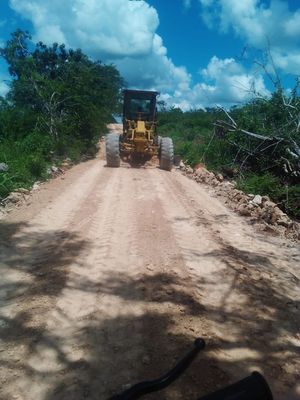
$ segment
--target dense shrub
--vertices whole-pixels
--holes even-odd
[[[34,180],[46,178],[46,169],[61,158],[68,157],[78,162],[84,153],[93,154],[98,137],[105,132],[107,123],[112,120],[112,114],[120,110],[120,93],[123,82],[116,68],[111,65],[104,65],[97,61],[92,61],[80,50],[66,49],[63,44],[59,45],[55,43],[51,46],[47,46],[40,41],[34,48],[30,45],[31,37],[27,32],[17,30],[11,36],[5,47],[0,48],[0,54],[8,64],[12,78],[10,90],[5,99],[0,97],[0,162],[8,163],[9,171],[0,173],[0,197],[4,197],[12,190],[21,186],[26,187],[31,185]]]
[[[300,204],[299,173],[297,176],[297,159],[287,151],[292,140],[300,146],[299,134],[295,134],[295,124],[288,123],[291,111],[285,109],[285,103],[294,104],[296,112],[300,102],[285,99],[281,92],[275,92],[270,99],[258,100],[240,107],[234,107],[230,112],[237,124],[237,130],[219,131],[214,128],[214,123],[227,117],[225,113],[219,109],[196,110],[185,113],[178,109],[163,110],[159,115],[158,125],[160,134],[172,137],[175,145],[175,151],[193,167],[200,162],[205,164],[209,169],[217,172],[234,171],[239,187],[249,193],[268,195],[293,217],[300,217]],[[265,141],[243,133],[239,127],[247,131],[255,132],[274,139]],[[283,139],[278,142],[277,136]]]
[[[238,180],[238,187],[247,193],[251,193],[255,194],[258,193],[262,195],[268,195],[274,199],[279,199],[285,192],[285,188],[281,184],[281,182],[279,178],[269,173],[264,173],[266,174],[258,175],[253,173],[245,176],[240,176]]]

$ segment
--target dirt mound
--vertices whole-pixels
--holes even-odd
[[[249,217],[249,221],[256,224],[259,229],[278,234],[296,240],[300,240],[300,224],[288,217],[288,215],[281,210],[276,203],[272,202],[268,196],[263,196],[252,194],[247,194],[242,191],[237,189],[234,182],[225,180],[222,174],[216,174],[208,170],[202,165],[195,169],[193,169],[181,162],[180,169],[184,174],[199,183],[203,183],[213,187],[216,195],[224,199],[225,204],[242,216]]]

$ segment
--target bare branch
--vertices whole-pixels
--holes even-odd
[[[231,121],[234,127],[237,127],[237,125],[235,121],[234,120],[224,108],[220,106],[216,105],[218,109],[219,109],[224,112]]]

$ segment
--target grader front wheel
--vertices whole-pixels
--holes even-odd
[[[119,139],[119,135],[117,134],[111,133],[106,136],[106,156],[107,166],[110,167],[119,167],[120,165],[120,152]]]
[[[172,138],[164,137],[161,139],[160,152],[160,168],[169,171],[171,171],[173,165],[174,155],[174,151]]]

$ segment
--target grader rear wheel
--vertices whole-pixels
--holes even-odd
[[[167,137],[163,137],[161,140],[160,155],[160,168],[169,171],[171,171],[173,165],[174,153],[173,143],[172,139]]]
[[[120,138],[118,134],[111,133],[106,136],[106,156],[107,166],[110,167],[119,167],[120,165],[120,149],[119,140]]]

